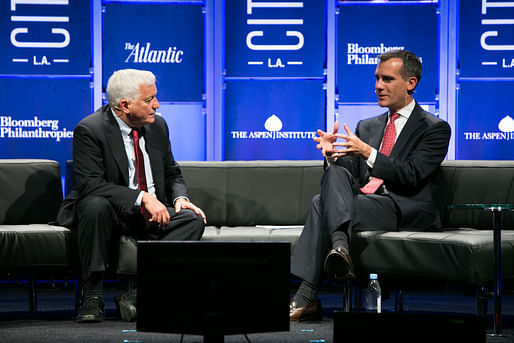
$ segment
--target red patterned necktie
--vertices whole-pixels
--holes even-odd
[[[137,177],[138,187],[139,190],[148,191],[146,179],[143,154],[139,144],[139,138],[140,140],[139,134],[140,134],[138,129],[132,129],[131,133],[133,138],[133,142],[135,155],[135,164]]]
[[[394,145],[396,137],[396,130],[394,122],[400,115],[396,113],[391,116],[390,120],[385,129],[384,135],[380,152],[388,157]],[[367,194],[372,194],[376,192],[380,187],[383,183],[383,179],[372,177],[368,183],[360,189],[362,193]]]

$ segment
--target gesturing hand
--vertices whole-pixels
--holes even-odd
[[[339,125],[337,121],[334,124],[333,133],[328,133],[323,131],[319,129],[317,131],[318,137],[314,137],[314,141],[318,143],[316,146],[317,149],[320,149],[323,156],[326,157],[332,156],[335,151],[334,144],[336,142],[337,138],[338,129]]]
[[[336,138],[340,138],[344,140],[344,142],[334,142],[333,146],[336,152],[331,156],[335,157],[339,157],[348,155],[353,156],[360,156],[367,160],[370,155],[372,149],[369,145],[365,143],[348,128],[346,124],[344,124],[344,129],[347,134],[335,134]]]

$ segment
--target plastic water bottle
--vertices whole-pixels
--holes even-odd
[[[366,289],[364,292],[363,297],[364,307],[365,311],[370,312],[374,312],[381,313],[381,290],[380,285],[378,281],[378,275],[372,272],[369,276],[369,281]]]

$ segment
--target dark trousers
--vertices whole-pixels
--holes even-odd
[[[323,276],[323,266],[326,256],[332,247],[332,233],[339,229],[345,231],[350,238],[352,230],[365,230],[398,231],[398,210],[390,196],[377,194],[367,195],[362,194],[354,185],[354,180],[350,172],[345,168],[338,165],[331,165],[324,173],[321,184],[321,193],[313,197],[311,208],[301,235],[292,254],[291,273],[304,280],[313,284],[319,284]]]
[[[82,269],[84,273],[103,271],[107,269],[109,258],[109,249],[112,244],[113,237],[120,234],[130,235],[140,240],[200,240],[204,231],[204,224],[202,218],[191,210],[183,209],[177,214],[173,208],[167,208],[171,216],[169,224],[162,228],[152,227],[145,231],[144,218],[139,212],[129,216],[122,216],[117,213],[107,199],[103,197],[89,196],[79,201],[77,205],[77,236],[79,255]]]

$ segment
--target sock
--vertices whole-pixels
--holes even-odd
[[[127,290],[126,294],[130,296],[136,296],[137,292],[137,279],[135,278],[131,278],[127,280]]]
[[[347,255],[349,252],[349,248],[348,237],[346,233],[346,232],[337,230],[339,231],[332,232],[332,246],[334,249],[338,247],[342,248],[346,251]]]
[[[310,304],[316,301],[317,296],[319,289],[319,285],[310,283],[306,281],[302,281],[302,282],[295,295],[293,298],[296,302],[298,307],[302,307]]]
[[[85,288],[85,297],[88,298],[88,297],[97,296],[102,297],[103,295],[103,272],[90,272],[86,279]]]

